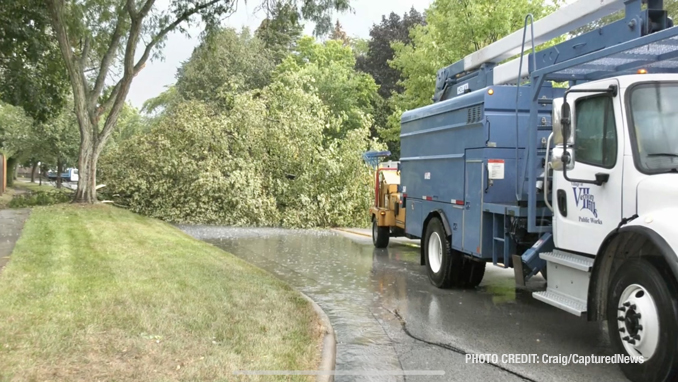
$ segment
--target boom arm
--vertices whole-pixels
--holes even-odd
[[[535,45],[540,45],[615,12],[624,9],[624,0],[580,0],[534,22],[534,37]],[[466,56],[463,60],[463,71],[469,71],[477,69],[484,63],[497,63],[519,54],[521,50],[523,31],[519,30],[486,47]],[[532,40],[531,32],[528,28],[526,41]],[[518,73],[516,69],[515,76]]]
[[[665,20],[666,13],[663,9],[663,0],[641,0],[649,6],[647,16],[640,16],[640,0],[579,0],[541,19],[534,22],[534,44],[540,45],[615,12],[626,9],[626,19],[599,29],[596,33],[607,36],[603,38],[589,34],[570,39],[546,51],[550,56],[543,62],[537,61],[537,68],[531,68],[529,59],[525,57],[520,68],[520,58],[498,65],[503,60],[520,54],[524,32],[526,36],[526,45],[532,40],[532,32],[530,27],[527,31],[519,30],[447,67],[438,72],[434,101],[444,100],[447,89],[457,84],[456,95],[460,95],[486,86],[516,84],[520,79],[529,77],[531,71],[560,62],[636,38],[672,26],[671,22]]]

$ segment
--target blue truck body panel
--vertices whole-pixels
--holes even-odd
[[[423,237],[423,222],[432,211],[442,210],[453,230],[452,239],[453,248],[473,256],[489,260],[496,256],[503,260],[503,249],[495,248],[504,238],[504,217],[507,207],[515,207],[514,214],[526,213],[518,204],[528,196],[524,191],[516,198],[516,182],[520,179],[525,167],[525,150],[528,140],[528,121],[531,102],[529,87],[520,88],[518,120],[519,134],[516,136],[516,120],[515,105],[517,86],[492,86],[458,97],[405,113],[402,118],[401,139],[401,184],[408,201],[408,212],[406,219],[406,234],[416,237]],[[540,141],[546,140],[551,130],[551,103],[545,102],[540,107],[539,151],[542,159],[545,153],[545,145]],[[488,160],[504,161],[504,178],[490,181],[488,171]],[[539,98],[550,99],[563,96],[565,89],[543,87]],[[529,161],[530,165],[541,166],[542,161]],[[500,218],[498,223],[492,211],[500,212]],[[527,190],[527,184],[523,184],[522,190]],[[485,204],[494,206],[486,208]]]
[[[494,84],[492,72],[496,63],[484,63],[474,71],[466,72],[463,60],[439,70],[432,105],[404,113],[401,120],[401,186],[407,210],[406,221],[406,235],[413,237],[424,237],[427,219],[434,214],[442,214],[450,227],[452,247],[468,255],[509,267],[511,255],[523,253],[522,260],[533,274],[543,267],[535,253],[552,247],[551,224],[552,213],[544,205],[544,194],[536,186],[543,178],[547,138],[551,132],[552,99],[563,97],[566,89],[553,88],[548,81],[566,81],[575,84],[631,73],[642,67],[649,72],[678,73],[678,30],[657,1],[643,11],[640,0],[627,0],[625,18],[599,29],[572,38],[560,44],[529,56],[529,85],[522,87]],[[488,168],[490,162],[504,164],[503,176],[490,179]]]

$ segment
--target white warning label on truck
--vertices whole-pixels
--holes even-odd
[[[494,180],[499,179],[504,179],[505,175],[505,161],[498,159],[488,159],[488,172],[489,178]]]

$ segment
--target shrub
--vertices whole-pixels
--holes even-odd
[[[73,198],[72,194],[59,190],[54,190],[52,191],[38,191],[27,194],[15,196],[7,205],[11,208],[25,208],[37,206],[44,206],[71,202]]]

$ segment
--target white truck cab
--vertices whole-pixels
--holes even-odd
[[[570,93],[567,98],[571,111],[572,132],[568,144],[570,160],[565,176],[562,163],[563,141],[562,126],[555,122],[553,139],[555,143],[551,164],[554,169],[552,198],[556,212],[554,241],[557,248],[566,248],[575,252],[595,255],[608,234],[618,226],[622,219],[665,211],[674,203],[678,209],[678,109],[678,74],[665,75],[636,75],[613,78],[584,84],[571,88],[579,93]],[[554,101],[554,121],[561,118],[562,99]],[[651,223],[637,218],[628,225],[659,226],[653,217]],[[674,235],[678,246],[678,225],[673,234],[665,232],[665,239],[670,240]],[[594,90],[603,90],[615,87],[616,94],[604,93]],[[596,181],[596,177],[606,178],[602,184],[588,183]],[[558,200],[567,202],[558,205]]]
[[[624,349],[628,355],[644,361],[643,366],[625,370],[639,374],[633,380],[665,380],[666,375],[657,375],[653,370],[663,373],[675,366],[678,349],[678,308],[677,304],[678,246],[678,74],[638,74],[610,78],[575,86],[568,90],[564,99],[554,100],[553,131],[551,138],[555,145],[547,162],[545,171],[553,170],[551,195],[555,251],[540,256],[547,260],[548,278],[548,291],[534,294],[539,299],[578,315],[586,312],[590,319],[607,319],[611,338],[617,349]]]

